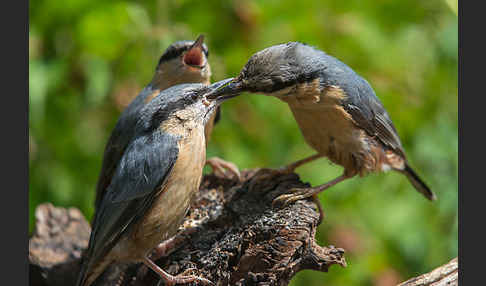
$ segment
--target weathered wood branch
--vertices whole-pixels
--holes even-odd
[[[446,264],[439,267],[430,272],[417,277],[412,278],[406,281],[399,284],[398,286],[458,286],[458,258],[456,257]]]
[[[179,233],[174,240],[175,249],[156,263],[173,274],[178,274],[190,268],[197,268],[197,273],[221,285],[287,285],[292,277],[300,270],[309,269],[326,272],[332,264],[347,266],[343,256],[344,250],[332,246],[322,247],[317,244],[314,238],[319,216],[315,204],[311,201],[303,200],[284,208],[276,209],[272,208],[271,203],[274,198],[292,188],[305,186],[295,174],[270,176],[266,178],[255,170],[243,172],[243,182],[238,182],[210,175],[204,177],[199,194]],[[82,252],[88,245],[90,226],[78,209],[72,208],[67,209],[55,207],[48,203],[39,206],[36,210],[36,228],[29,242],[30,286],[44,286],[73,285],[79,270]],[[118,264],[110,267],[95,285],[139,286],[144,285],[157,285],[158,280],[156,275],[141,265],[126,265]],[[429,273],[407,280],[397,286],[433,286],[458,285],[458,262],[456,258],[448,263],[435,269]]]
[[[208,279],[219,285],[287,285],[292,277],[301,270],[308,269],[327,272],[329,267],[334,264],[345,266],[344,250],[333,246],[322,247],[317,244],[314,237],[319,218],[317,207],[311,200],[302,200],[283,208],[272,208],[273,199],[295,187],[308,186],[301,182],[296,174],[262,176],[263,171],[249,170],[242,173],[243,183],[210,175],[204,177],[198,196],[191,209],[178,236],[175,237],[173,252],[155,262],[173,275],[195,267],[195,273]],[[79,270],[82,251],[87,247],[90,229],[89,224],[75,207],[67,209],[54,207],[50,204],[43,204],[36,209],[36,227],[29,243],[30,285],[43,286],[73,285]],[[113,285],[124,286],[157,285],[158,280],[156,275],[140,264],[126,265],[116,264],[109,268],[98,280],[96,285]]]

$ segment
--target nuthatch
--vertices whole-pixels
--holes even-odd
[[[202,83],[206,85],[210,84],[211,69],[207,59],[209,55],[208,48],[203,42],[205,37],[201,34],[196,41],[179,41],[172,44],[168,47],[159,60],[155,73],[149,85],[143,89],[140,93],[128,106],[121,114],[117,123],[112,132],[104,151],[104,156],[96,191],[96,196],[95,207],[97,210],[99,204],[103,197],[121,157],[129,142],[139,116],[140,110],[162,91],[174,85],[184,83]],[[216,170],[222,171],[223,167],[227,169],[239,178],[239,172],[236,166],[219,158],[211,158],[206,161]],[[220,106],[208,121],[206,125],[205,132],[206,144],[208,141],[214,125],[219,120],[220,112]]]
[[[217,108],[225,98],[206,101],[205,94],[229,81],[225,80],[208,86],[201,84],[183,84],[174,86],[163,91],[142,107],[136,118],[134,127],[130,132],[120,134],[128,143],[114,171],[105,193],[100,202],[93,221],[89,245],[84,257],[82,269],[78,281],[77,286],[89,286],[112,262],[141,262],[159,274],[161,278],[170,283],[186,283],[194,281],[211,284],[209,280],[191,275],[172,276],[157,266],[148,256],[153,248],[176,233],[200,184],[206,153],[205,126]]]
[[[291,194],[279,196],[275,201],[284,204],[311,196],[315,198],[318,193],[348,178],[358,175],[363,176],[369,173],[391,170],[397,171],[405,175],[416,189],[430,200],[436,200],[435,195],[410,166],[407,160],[397,132],[387,112],[367,81],[357,74],[349,67],[337,59],[308,45],[296,41],[267,48],[253,55],[244,67],[237,78],[208,95],[208,99],[224,94],[232,96],[241,92],[261,93],[277,97],[288,104],[298,124],[306,142],[318,153],[298,161],[279,170],[281,172],[292,172],[301,165],[321,157],[326,157],[334,163],[344,167],[344,174],[327,183],[311,188],[297,189]]]

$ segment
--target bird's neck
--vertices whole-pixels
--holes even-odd
[[[208,85],[210,84],[211,69],[208,65],[202,70],[190,67],[184,66],[178,63],[169,62],[167,63],[162,63],[160,67],[156,71],[152,79],[151,84],[155,90],[156,89],[163,90],[175,85],[179,84],[188,83],[202,83]]]
[[[169,77],[165,76],[162,74],[160,74],[157,72],[150,83],[153,89],[162,90],[164,90],[174,85],[178,84],[177,81],[173,80]]]

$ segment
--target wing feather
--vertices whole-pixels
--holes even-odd
[[[92,224],[92,231],[89,244],[83,265],[84,276],[109,252],[120,238],[121,234],[130,231],[135,224],[142,218],[159,192],[165,184],[178,157],[178,138],[158,130],[153,133],[140,136],[128,145],[114,173],[105,195],[100,202]]]
[[[348,94],[348,96],[343,103],[345,109],[352,117],[356,124],[367,132],[367,134],[378,139],[383,144],[404,158],[406,157],[399,137],[395,127],[387,112],[367,81],[356,75],[358,83],[356,88],[347,91],[355,94]]]
[[[135,133],[136,124],[138,120],[140,111],[145,105],[145,99],[155,91],[149,86],[140,92],[140,93],[129,105],[122,113],[113,130],[109,138],[104,151],[102,166],[99,177],[96,190],[95,209],[98,209],[100,203],[106,192],[107,188],[110,184],[113,175],[124,152]]]

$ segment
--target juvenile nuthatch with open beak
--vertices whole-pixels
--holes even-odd
[[[241,92],[261,93],[277,97],[288,104],[306,141],[318,153],[312,156],[298,161],[279,170],[281,172],[292,172],[301,165],[321,157],[326,157],[334,163],[344,167],[344,173],[335,179],[319,186],[303,189],[297,189],[291,194],[279,196],[275,201],[285,204],[307,197],[315,197],[320,192],[348,178],[358,175],[363,176],[369,173],[391,170],[397,171],[405,175],[416,189],[430,200],[436,200],[435,195],[410,166],[396,130],[387,112],[367,81],[353,71],[350,67],[333,57],[308,45],[296,41],[267,48],[253,55],[244,67],[237,78],[208,95],[208,99],[226,94],[229,98]]]
[[[194,41],[179,41],[172,44],[168,47],[159,60],[155,73],[152,80],[128,106],[121,114],[117,123],[113,130],[105,148],[103,161],[97,185],[96,192],[95,208],[97,209],[99,204],[103,197],[110,182],[116,167],[118,165],[124,151],[128,145],[130,137],[126,134],[133,134],[141,110],[155,97],[159,95],[161,91],[178,84],[187,83],[202,83],[206,85],[210,84],[211,69],[208,60],[209,52],[207,47],[203,42],[205,37],[201,35]],[[219,158],[214,157],[207,160],[207,164],[209,164],[216,170],[221,171],[225,168],[239,178],[239,172],[236,166]],[[220,114],[220,106],[206,123],[205,131],[206,145],[208,141],[214,125],[219,120]]]
[[[185,283],[196,281],[207,284],[212,284],[209,280],[192,275],[172,276],[157,266],[149,257],[150,251],[161,242],[173,236],[177,231],[200,184],[206,153],[205,127],[215,111],[225,98],[211,100],[208,105],[204,95],[230,80],[224,80],[208,86],[201,84],[183,84],[174,86],[163,91],[142,107],[132,131],[119,135],[126,138],[128,143],[114,171],[105,193],[100,202],[92,224],[92,230],[88,247],[84,255],[83,263],[77,286],[90,286],[107,266],[114,262],[141,262],[159,274],[161,278],[170,283]]]

